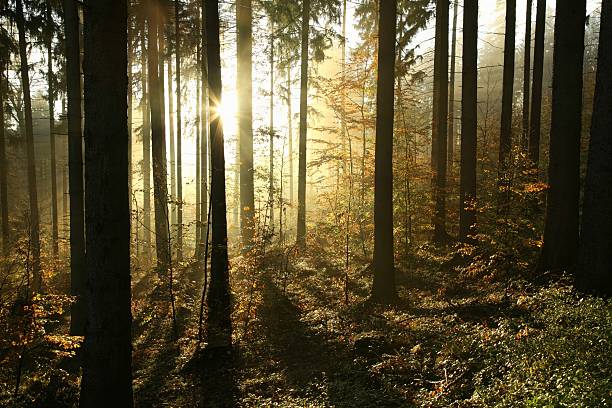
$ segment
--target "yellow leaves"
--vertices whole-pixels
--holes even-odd
[[[411,354],[418,354],[422,351],[422,347],[421,344],[418,344],[413,347],[412,346],[411,351],[410,349]]]
[[[548,184],[541,182],[538,182],[534,183],[529,183],[525,185],[524,190],[525,193],[539,193],[548,189],[549,188]]]

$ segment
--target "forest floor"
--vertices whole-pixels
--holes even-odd
[[[343,268],[328,261],[321,247],[298,256],[272,251],[258,268],[248,269],[239,258],[233,260],[232,275],[235,348],[231,355],[211,358],[197,351],[198,316],[200,284],[189,265],[177,271],[177,334],[173,331],[170,302],[151,276],[142,277],[134,286],[134,378],[136,407],[260,407],[264,406],[293,407],[520,406],[612,406],[612,361],[612,303],[578,296],[564,280],[538,287],[520,279],[501,283],[487,277],[466,277],[453,269],[450,255],[417,254],[410,264],[397,269],[398,301],[389,306],[374,305],[368,301],[371,272],[365,267],[349,273],[348,304],[345,298],[345,276]]]

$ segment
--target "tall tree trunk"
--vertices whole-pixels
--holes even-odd
[[[167,80],[168,94],[169,135],[170,183],[170,223],[173,228],[177,222],[177,210],[176,199],[177,195],[176,184],[176,159],[175,136],[175,112],[174,101],[173,78],[172,58],[168,62],[168,76]]]
[[[474,228],[476,220],[476,182],[477,138],[477,62],[478,50],[477,46],[478,34],[478,0],[465,0],[464,5],[463,40],[462,91],[461,138],[460,200],[460,224],[459,237],[462,242],[470,241],[469,236],[474,233]]]
[[[25,26],[25,21],[22,0],[16,0],[16,12],[18,32],[21,69],[21,77],[23,97],[24,116],[25,126],[25,140],[27,156],[27,169],[29,204],[29,236],[32,260],[31,267],[33,279],[32,288],[33,292],[40,292],[42,289],[42,275],[40,263],[40,234],[38,201],[35,156],[33,133],[32,108],[31,102],[30,89],[29,69],[28,65]]]
[[[274,131],[275,133],[274,126],[274,25],[272,22],[270,29],[271,34],[270,41],[270,89],[269,112],[269,129],[270,133],[269,146],[269,197],[270,231],[272,234],[274,231]]]
[[[387,0],[379,3],[379,27],[376,123],[375,165],[374,234],[374,243],[372,299],[378,302],[392,302],[396,296],[394,260],[393,213],[393,131],[394,109],[394,83],[397,0]]]
[[[183,218],[182,175],[182,120],[181,83],[181,58],[180,7],[180,0],[175,0],[175,20],[176,74],[176,104],[177,108],[176,117],[176,121],[177,125],[176,130],[176,163],[177,167],[176,171],[177,181],[177,236],[176,241],[177,261],[180,262],[183,258]]]
[[[546,0],[537,0],[537,8],[535,34],[534,49],[533,84],[531,106],[530,122],[528,146],[530,160],[537,169],[539,164],[540,148],[541,118],[543,78],[544,61],[545,45],[544,46],[546,23]]]
[[[432,127],[432,142],[434,146],[434,156],[433,189],[435,206],[433,223],[434,227],[433,241],[440,246],[447,241],[446,222],[446,188],[447,168],[448,92],[448,34],[449,12],[449,0],[436,0],[436,30],[434,76],[434,103]]]
[[[510,154],[512,146],[512,124],[513,94],[515,55],[516,8],[516,0],[506,0],[506,18],[505,31],[504,54],[502,102],[501,122],[498,174],[499,199],[499,209],[505,211],[509,203],[509,177],[508,173],[509,169]]]
[[[289,207],[292,214],[293,214],[294,202],[294,167],[293,130],[292,95],[291,88],[292,84],[291,77],[291,64],[288,62],[287,69],[287,106],[288,140],[288,156],[289,178]]]
[[[202,110],[201,87],[201,61],[201,46],[199,41],[196,46],[196,114],[195,118],[196,136],[196,171],[195,180],[196,194],[195,213],[196,211],[195,226],[196,233],[195,240],[195,252],[194,257],[198,260],[198,249],[200,245],[201,229],[202,225],[201,212],[201,207],[200,209],[202,195],[201,192],[201,157],[201,126]],[[199,8],[197,19],[198,30],[201,30],[200,23]]]
[[[142,94],[141,105],[143,121],[142,131],[143,155],[142,166],[143,188],[143,243],[145,260],[150,258],[151,244],[151,202],[150,204],[151,190],[150,184],[151,178],[151,111],[149,102],[148,79],[147,40],[147,30],[150,30],[146,23],[145,12],[143,12],[142,20],[141,43],[141,75]]]
[[[225,349],[231,347],[232,332],[229,274],[228,261],[225,180],[224,138],[221,117],[214,108],[221,104],[222,92],[218,0],[206,0],[206,30],[208,65],[208,74],[210,90],[210,104],[213,113],[211,117],[210,131],[212,178],[211,176],[212,230],[211,273],[207,301],[208,309],[207,322],[208,343],[209,347]]]
[[[303,0],[302,9],[301,34],[301,68],[300,91],[300,118],[298,164],[298,205],[297,228],[297,245],[304,247],[306,243],[306,192],[307,162],[306,158],[307,150],[307,129],[308,123],[307,119],[308,113],[308,74],[309,40],[310,0]]]
[[[609,214],[612,203],[612,140],[609,133],[612,128],[612,116],[609,111],[612,104],[612,0],[603,0],[601,8],[601,22],[600,26],[597,74],[586,181],[582,214],[581,239],[579,257],[579,265],[576,276],[576,284],[583,291],[606,296],[612,296],[612,237],[609,233],[612,229],[612,219]]]
[[[450,71],[449,99],[448,112],[448,138],[447,142],[448,170],[449,174],[453,171],[454,159],[454,154],[456,142],[455,117],[455,87],[456,65],[457,26],[458,14],[458,0],[455,0],[453,4],[453,15],[452,38],[451,50]]]
[[[163,26],[159,23],[160,17],[160,12],[157,8],[159,3],[155,2],[149,13],[148,36],[148,55],[149,99],[151,114],[151,132],[153,167],[156,248],[157,264],[161,271],[165,271],[169,266],[170,262],[168,228],[167,189],[167,171],[165,149],[164,115],[162,86],[163,80],[163,72],[160,68],[160,64],[158,52],[158,43],[164,35],[157,30]]]
[[[2,224],[2,254],[6,256],[9,254],[10,246],[10,235],[7,187],[7,163],[5,147],[6,144],[5,139],[4,104],[5,98],[4,90],[9,87],[5,87],[5,83],[8,79],[5,75],[5,68],[8,62],[9,61],[0,60],[0,221]]]
[[[53,75],[52,51],[52,40],[53,36],[52,27],[53,23],[51,10],[51,6],[48,2],[46,5],[46,21],[48,25],[48,32],[45,39],[45,45],[47,49],[47,72],[48,94],[49,125],[50,157],[51,189],[51,207],[52,229],[52,250],[53,256],[57,258],[59,252],[58,215],[57,183],[56,164],[55,129],[55,95]]]
[[[586,0],[576,0],[569,2],[559,2],[556,9],[555,26],[555,50],[553,60],[553,87],[548,179],[546,218],[542,250],[537,268],[539,272],[550,271],[562,271],[575,266],[579,236],[580,165],[580,148],[583,72],[584,42],[586,7]]]
[[[209,176],[208,159],[208,137],[209,115],[208,92],[208,69],[206,25],[206,8],[203,0],[201,0],[202,50],[200,65],[201,80],[202,116],[200,155],[201,175],[201,183],[200,192],[201,196],[200,211],[200,217],[203,223],[208,223],[208,182]],[[208,225],[201,227],[200,245],[198,259],[201,260],[204,255],[204,247],[207,241],[207,235]]]
[[[127,76],[127,5],[125,0],[97,0],[88,3],[85,18],[84,66],[85,70],[85,117],[86,199],[87,257],[89,322],[85,342],[80,398],[80,407],[133,407],[131,347],[130,227],[128,185]]]
[[[242,248],[244,252],[253,246],[254,227],[254,179],[253,156],[252,72],[252,0],[237,0],[237,7],[237,67],[238,71],[237,76],[238,102],[240,177],[240,203]]]
[[[86,293],[87,280],[85,258],[85,217],[83,179],[84,175],[83,168],[82,111],[81,101],[82,97],[81,78],[80,43],[78,7],[77,3],[72,0],[64,0],[64,21],[66,48],[66,70],[68,117],[68,142],[70,218],[70,252],[71,294],[76,299],[72,306],[70,331],[71,335],[84,335],[87,312]]]
[[[521,148],[526,152],[528,147],[529,127],[530,92],[531,70],[531,30],[532,10],[533,0],[527,0],[526,9],[526,23],[524,45],[524,55],[523,78],[523,93],[522,116],[522,131]]]

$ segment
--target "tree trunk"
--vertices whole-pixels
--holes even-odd
[[[210,131],[212,178],[211,176],[212,230],[211,274],[207,300],[208,309],[207,322],[208,346],[212,348],[231,348],[232,331],[228,256],[225,187],[225,173],[224,140],[221,116],[212,108],[213,114],[211,118]],[[210,106],[214,108],[221,104],[222,92],[220,48],[220,40],[218,0],[206,0],[206,28],[208,67],[208,74],[210,90]]]
[[[612,264],[610,254],[612,254],[612,219],[609,214],[612,203],[612,141],[610,134],[612,127],[612,116],[609,111],[612,104],[612,0],[603,0],[602,4],[599,40],[598,63],[587,173],[582,214],[581,243],[579,255],[579,266],[576,277],[577,287],[586,292],[607,296],[612,296]]]
[[[270,29],[271,33],[270,44],[270,89],[269,112],[269,129],[270,133],[269,146],[269,196],[268,200],[269,202],[270,226],[270,232],[274,234],[274,131],[275,133],[274,126],[274,26],[272,22]]]
[[[87,257],[89,322],[85,342],[80,398],[80,407],[133,407],[131,350],[130,225],[128,186],[127,76],[127,5],[125,0],[97,0],[88,3],[85,18],[84,66],[85,70],[85,117],[86,199]]]
[[[546,0],[537,0],[537,9],[535,33],[534,50],[533,82],[528,146],[530,160],[536,169],[539,165],[540,147],[541,119],[542,94],[543,82],[544,57],[545,47],[544,43],[546,24]]]
[[[209,176],[208,159],[208,128],[209,124],[208,93],[208,70],[206,26],[206,8],[203,0],[201,0],[202,50],[200,65],[201,79],[202,117],[200,154],[201,176],[201,183],[200,192],[201,196],[200,211],[200,216],[202,223],[208,223],[208,181]],[[197,259],[201,260],[204,255],[204,248],[208,239],[208,224],[201,227],[200,246]]]
[[[539,260],[537,270],[541,272],[548,271],[559,272],[575,266],[579,236],[580,165],[580,148],[583,72],[584,40],[586,8],[586,0],[575,0],[557,4],[555,23],[555,50],[553,60],[553,86],[548,181],[546,217],[542,251]]]
[[[436,0],[436,30],[434,76],[434,101],[432,127],[432,142],[434,146],[434,156],[433,189],[435,206],[433,223],[434,227],[433,242],[439,245],[443,244],[447,241],[446,222],[446,182],[447,175],[448,101],[448,40],[449,0]]]
[[[527,0],[526,11],[526,22],[524,46],[523,86],[522,122],[522,132],[521,147],[526,153],[528,146],[529,124],[530,94],[531,68],[531,31],[532,9],[532,4],[533,0]]]
[[[40,261],[40,235],[38,199],[36,173],[35,154],[33,132],[32,109],[30,91],[30,86],[25,27],[25,21],[22,0],[16,0],[16,12],[19,42],[19,48],[21,68],[21,77],[23,97],[24,116],[25,126],[25,140],[27,156],[27,169],[29,204],[29,236],[32,262],[31,267],[33,277],[32,288],[33,292],[40,292],[42,289],[42,275]]]
[[[172,227],[176,226],[177,210],[176,199],[177,195],[176,186],[176,162],[175,133],[175,121],[173,81],[173,76],[172,59],[170,59],[168,63],[168,76],[167,80],[168,92],[168,104],[169,126],[169,138],[170,184],[170,222]]]
[[[55,129],[55,109],[54,105],[55,99],[55,91],[53,85],[52,43],[53,34],[51,28],[53,23],[51,10],[51,6],[48,2],[46,5],[46,21],[48,25],[48,32],[45,39],[45,45],[47,49],[47,72],[48,94],[49,125],[50,157],[51,189],[51,207],[52,229],[52,254],[56,259],[59,253],[58,214],[57,183],[56,164]]]
[[[504,55],[503,80],[501,121],[500,140],[498,172],[499,202],[499,210],[506,210],[509,203],[509,167],[510,155],[512,147],[512,124],[513,94],[515,55],[516,8],[516,0],[506,0],[506,13]]]
[[[201,61],[201,46],[199,41],[196,46],[196,114],[195,118],[196,136],[196,172],[195,177],[196,197],[195,210],[196,214],[195,223],[196,230],[195,243],[195,251],[194,258],[199,259],[198,254],[198,250],[200,246],[200,242],[202,223],[200,206],[202,197],[201,190],[202,177],[201,170],[201,126],[202,110],[201,87]],[[198,12],[197,21],[198,29],[200,24],[200,17]]]
[[[252,72],[252,0],[237,0],[237,67],[238,71],[237,78],[238,99],[240,176],[240,214],[242,245],[243,251],[249,250],[253,245],[254,227],[254,179],[253,156]]]
[[[477,46],[478,34],[478,0],[465,0],[464,6],[463,41],[462,92],[461,137],[460,199],[460,226],[459,237],[462,242],[470,241],[469,236],[474,233],[476,214],[475,208],[476,202],[477,119],[477,62],[478,50]]]
[[[289,178],[289,207],[292,214],[293,214],[294,202],[294,168],[293,135],[292,105],[291,78],[291,64],[288,62],[287,69],[287,106],[288,140],[288,156]]]
[[[308,83],[309,34],[310,7],[310,0],[303,0],[302,9],[301,36],[301,68],[300,91],[300,123],[298,163],[298,205],[297,228],[297,242],[298,246],[304,247],[306,243],[306,192],[307,162],[306,157],[307,151],[306,147],[307,145]]]
[[[447,145],[448,165],[447,165],[449,174],[453,171],[454,159],[454,153],[456,141],[455,120],[455,86],[456,64],[457,25],[458,15],[458,0],[455,0],[453,6],[453,21],[452,36],[450,70],[449,100],[448,115],[448,136]]]
[[[176,171],[177,181],[177,227],[176,248],[177,254],[176,258],[179,263],[183,258],[183,223],[182,170],[182,120],[181,83],[181,53],[180,12],[180,4],[179,0],[175,0],[175,25],[176,69],[176,105],[177,109],[176,114],[176,163],[177,167]]]
[[[143,186],[143,239],[144,255],[145,259],[150,259],[151,243],[151,206],[150,202],[151,192],[150,182],[151,178],[151,125],[150,127],[151,111],[149,102],[148,79],[148,67],[146,43],[147,31],[151,29],[147,26],[145,17],[143,13],[141,37],[141,69],[142,97],[141,104],[143,120],[142,132],[143,154],[142,166]]]
[[[6,144],[5,139],[4,104],[5,98],[4,90],[9,87],[5,88],[4,81],[9,79],[5,77],[5,68],[8,61],[1,60],[0,63],[0,215],[2,226],[2,254],[6,256],[9,254],[10,246],[10,235],[7,187],[7,169],[8,171],[5,147]]]
[[[70,331],[71,335],[84,335],[87,312],[86,301],[86,290],[87,280],[85,258],[85,243],[83,169],[83,142],[82,137],[81,74],[79,20],[77,3],[72,0],[64,0],[64,6],[66,53],[66,71],[68,114],[68,141],[70,220],[70,257],[71,279],[71,293],[76,299],[72,306]]]
[[[151,133],[153,169],[155,223],[157,266],[164,272],[169,266],[170,258],[168,240],[167,177],[167,171],[165,149],[165,135],[163,123],[164,118],[162,86],[163,80],[158,53],[158,40],[163,37],[163,33],[158,33],[159,23],[159,11],[153,6],[149,12],[148,37],[148,54],[149,98],[151,113]]]
[[[376,119],[375,166],[374,233],[374,243],[372,300],[379,302],[392,302],[396,297],[394,262],[393,211],[393,131],[394,109],[394,83],[397,0],[388,0],[379,3],[379,29]]]

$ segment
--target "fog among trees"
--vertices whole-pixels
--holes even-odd
[[[0,407],[293,407],[612,406],[612,135],[612,0],[4,0],[0,4]]]

